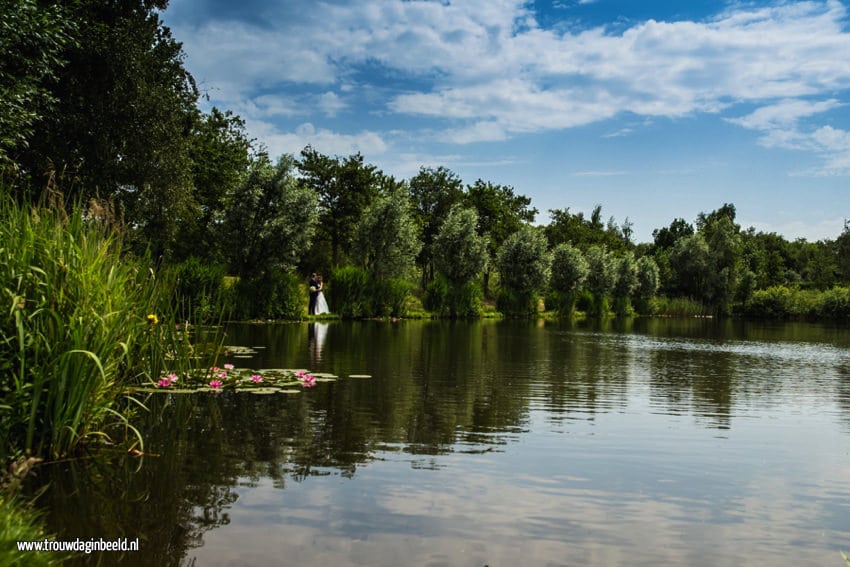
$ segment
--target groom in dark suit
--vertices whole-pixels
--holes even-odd
[[[316,273],[312,273],[308,284],[309,288],[309,302],[308,311],[309,315],[316,315],[316,304],[319,291],[319,285],[318,278]]]

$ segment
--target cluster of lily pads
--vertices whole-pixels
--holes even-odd
[[[229,389],[257,394],[268,394],[279,393],[288,394],[297,393],[305,388],[312,388],[319,382],[333,382],[339,377],[328,373],[312,373],[302,369],[272,369],[256,370],[244,368],[237,368],[232,364],[225,364],[221,367],[214,367],[180,375],[173,373],[166,374],[151,387],[139,387],[135,391],[146,392],[190,393],[201,391],[219,392]],[[355,375],[351,377],[367,377],[364,375]]]

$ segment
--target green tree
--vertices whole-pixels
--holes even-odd
[[[551,257],[548,251],[547,242],[542,230],[526,225],[507,237],[497,255],[496,264],[499,271],[500,283],[499,308],[508,315],[527,315],[536,312],[537,294],[548,286],[551,267]]]
[[[375,166],[366,164],[362,155],[358,153],[343,159],[339,157],[333,158],[320,153],[309,145],[302,150],[298,166],[303,184],[318,196],[319,208],[319,232],[318,237],[330,247],[332,268],[339,266],[350,253],[355,227],[366,209],[378,195],[378,183],[381,177]]]
[[[217,261],[224,260],[224,248],[229,244],[224,240],[223,222],[229,198],[240,184],[251,162],[250,152],[253,144],[245,132],[243,120],[229,111],[223,112],[214,107],[209,114],[203,114],[194,126],[190,151],[192,163],[191,170],[193,196],[191,206],[192,215],[181,226],[179,239],[175,245],[175,259],[181,260],[195,256]]]
[[[653,230],[652,234],[654,242],[654,246],[656,250],[660,249],[667,250],[671,249],[679,239],[689,236],[694,235],[694,229],[692,225],[681,218],[675,218],[668,227]]]
[[[570,213],[569,208],[549,210],[551,221],[545,228],[546,235],[552,248],[562,243],[569,243],[584,251],[592,244],[604,245],[611,250],[625,250],[631,246],[632,224],[627,217],[621,228],[617,226],[613,218],[609,219],[607,226],[603,225],[601,219],[602,209],[601,205],[596,205],[589,219],[585,219],[583,212]]]
[[[432,168],[422,167],[416,175],[409,180],[409,187],[411,198],[414,208],[414,216],[421,232],[423,247],[417,259],[422,271],[423,286],[434,278],[434,243],[442,225],[453,206],[461,201],[463,197],[463,187],[462,180],[454,173],[444,167]]]
[[[487,240],[475,232],[478,221],[477,214],[473,209],[455,206],[447,216],[434,240],[434,262],[438,271],[451,283],[455,285],[465,285],[477,277],[487,267],[488,259]]]
[[[317,219],[316,194],[299,184],[294,174],[295,161],[292,156],[284,155],[274,165],[264,153],[254,159],[244,180],[235,191],[225,221],[225,228],[229,241],[228,249],[233,270],[240,278],[253,279],[264,277],[274,269],[292,270],[309,246],[315,231]]]
[[[445,280],[445,289],[439,285],[429,286],[429,295],[436,295],[433,289],[440,289],[440,299],[430,298],[433,307],[446,310],[451,317],[478,315],[481,289],[474,281],[486,268],[489,257],[486,238],[477,234],[476,229],[478,222],[477,213],[472,209],[456,205],[451,210],[443,223],[433,242],[433,260],[437,271]]]
[[[836,269],[837,273],[837,277],[840,282],[844,284],[850,284],[850,224],[846,221],[841,235],[839,235],[835,241]]]
[[[708,283],[707,297],[709,304],[720,314],[731,314],[732,303],[737,292],[742,270],[742,259],[740,227],[733,222],[733,217],[719,214],[711,223],[703,227],[702,231],[708,234],[707,240],[710,257],[709,269],[705,279]]]
[[[645,313],[648,300],[654,296],[660,287],[660,273],[659,268],[655,261],[650,256],[643,256],[637,260],[637,285],[633,294],[640,304],[640,310]]]
[[[72,42],[73,23],[67,16],[63,7],[57,4],[45,6],[34,0],[1,0],[0,5],[0,106],[3,110],[0,114],[0,167],[16,165],[17,151],[26,148],[32,138],[36,124],[56,102],[56,96],[46,87],[47,83],[54,79],[64,63],[62,52]]]
[[[405,185],[390,178],[384,178],[382,192],[364,212],[354,231],[353,256],[355,260],[369,275],[375,282],[410,277],[415,266],[416,257],[421,247],[417,228],[412,214],[412,209]]]
[[[594,314],[601,317],[607,314],[608,308],[608,297],[612,292],[617,281],[617,264],[613,255],[604,245],[591,245],[585,255],[588,265],[588,276],[585,283],[587,290],[593,294],[593,308]]]
[[[182,223],[192,216],[191,133],[198,114],[196,105],[198,93],[194,80],[184,67],[182,48],[159,19],[159,11],[166,7],[168,1],[134,0],[115,2],[108,0],[89,0],[84,2],[43,2],[40,7],[62,6],[68,18],[75,23],[72,39],[58,56],[65,62],[52,79],[48,77],[42,84],[55,103],[35,125],[27,147],[18,153],[22,171],[40,186],[45,172],[55,171],[58,177],[76,180],[63,186],[68,202],[95,197],[114,199],[120,207],[131,231],[130,237],[139,250],[150,246],[155,256],[168,255]]]
[[[802,266],[801,274],[806,284],[815,289],[824,290],[832,288],[836,284],[838,271],[837,256],[833,242],[824,240],[811,243],[806,242],[801,239],[793,243],[798,250],[796,255],[798,264]]]
[[[561,316],[568,316],[572,314],[577,296],[589,273],[588,263],[579,249],[567,243],[562,243],[555,247],[552,253],[552,262],[550,287],[556,296],[556,308]]]
[[[708,287],[707,280],[711,263],[708,245],[701,232],[678,239],[675,243],[670,253],[669,262],[674,274],[674,279],[676,283],[676,292],[698,301],[704,301],[708,296]]]
[[[490,259],[494,258],[508,237],[515,233],[526,224],[533,222],[538,210],[531,206],[531,199],[527,196],[515,194],[513,188],[509,186],[497,185],[479,179],[472,185],[468,187],[465,199],[465,204],[475,209],[478,214],[477,234],[488,237]],[[488,293],[490,274],[489,266],[484,272],[484,294]]]
[[[745,267],[754,273],[757,287],[761,289],[773,286],[789,284],[799,279],[800,275],[800,269],[795,259],[793,246],[780,235],[773,233],[756,232],[752,227],[746,231],[740,233],[741,241],[742,257]]]
[[[634,256],[631,252],[627,252],[615,261],[615,267],[616,273],[613,293],[615,300],[615,311],[617,315],[624,316],[632,314],[631,297],[639,282],[637,265]]]

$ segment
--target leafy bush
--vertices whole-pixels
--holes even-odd
[[[224,266],[219,264],[211,264],[193,256],[186,261],[172,268],[173,274],[175,291],[174,295],[175,309],[187,319],[203,323],[209,323],[215,320],[220,314],[222,310],[229,310],[232,306],[234,299],[232,292],[224,286],[226,271]]]
[[[822,292],[816,301],[816,309],[815,314],[821,317],[833,319],[846,319],[850,318],[850,288],[844,287],[834,287],[833,289]]]
[[[423,302],[423,306],[429,311],[442,315],[447,315],[447,299],[449,291],[449,286],[447,281],[442,277],[437,277],[427,285]]]
[[[472,318],[480,316],[483,293],[481,287],[477,282],[471,281],[464,284],[451,284],[442,277],[438,277],[429,284],[426,290],[425,308],[444,317],[457,318]]]
[[[370,293],[369,278],[365,270],[352,266],[346,266],[333,271],[331,277],[331,286],[328,293],[332,299],[334,310],[341,318],[356,318],[370,315]]]
[[[407,303],[407,299],[413,286],[405,280],[401,279],[390,279],[385,281],[373,281],[371,285],[372,290],[371,299],[369,303],[369,310],[368,315],[375,316],[384,316],[401,317],[406,315]]]
[[[481,313],[481,305],[483,297],[483,292],[479,283],[472,280],[464,285],[453,286],[449,288],[449,292],[447,296],[447,303],[449,316],[453,318],[472,318],[479,317]]]
[[[530,317],[537,314],[538,298],[536,294],[532,292],[522,292],[504,288],[500,288],[496,304],[497,310],[507,316],[518,317]]]
[[[752,293],[749,301],[743,308],[743,312],[749,316],[763,318],[786,318],[792,316],[792,298],[793,290],[783,286],[774,286],[763,290],[757,290]]]
[[[784,286],[772,286],[766,289],[753,291],[749,301],[739,307],[738,311],[744,315],[761,318],[780,319],[813,317],[821,315],[820,311],[823,301],[830,292],[818,292],[811,290],[802,290],[797,288]]]
[[[236,309],[237,317],[245,319],[275,319],[298,320],[303,316],[304,309],[307,304],[303,296],[301,285],[301,279],[295,274],[278,268],[270,270],[268,276],[256,278],[241,278],[236,286]]]

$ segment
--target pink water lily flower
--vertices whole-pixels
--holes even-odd
[[[304,375],[303,378],[302,386],[305,387],[314,387],[315,385],[315,377],[311,375]]]
[[[215,389],[219,389],[223,386],[223,382],[219,380],[213,380],[209,382],[209,384],[210,388]]]
[[[166,378],[165,378],[158,380],[157,385],[159,387],[166,388],[170,386],[172,383],[172,381]]]
[[[307,373],[304,371],[297,371],[296,373],[295,371],[295,376],[299,378],[304,378]]]
[[[216,366],[210,368],[210,372],[211,372],[214,374],[218,373],[220,370],[220,368]]]
[[[251,381],[255,383],[258,383],[263,381],[263,377],[260,375],[252,375],[250,378]]]
[[[177,375],[172,373],[167,375],[167,380],[172,383],[177,381],[178,380],[178,376]]]
[[[224,364],[224,369],[227,370],[232,370],[235,368],[233,364]]]

